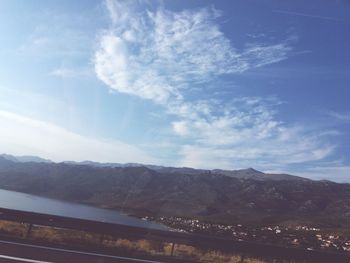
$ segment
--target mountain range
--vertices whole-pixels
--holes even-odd
[[[264,173],[256,170],[252,168],[243,169],[239,170],[230,170],[212,169],[214,170],[197,169],[186,167],[169,167],[154,165],[135,163],[104,163],[89,161],[76,162],[74,161],[65,161],[61,164],[78,165],[83,165],[100,168],[115,168],[138,167],[145,167],[158,172],[165,173],[188,174],[219,174],[237,178],[245,179],[264,180],[308,180],[308,179],[292,175],[286,174],[276,174]],[[53,163],[53,161],[39,157],[35,156],[15,156],[7,154],[0,154],[0,156],[7,160],[19,163]]]
[[[190,218],[198,218],[209,222],[242,223],[255,225],[268,224],[306,224],[316,226],[339,227],[350,227],[350,184],[341,184],[328,181],[317,181],[286,174],[266,174],[251,168],[239,170],[206,170],[187,168],[180,168],[135,164],[105,164],[90,162],[77,163],[71,162],[55,163],[41,158],[20,158],[2,154],[0,158],[0,188],[86,204],[123,211],[132,214],[140,216],[148,215],[155,216],[178,216]]]

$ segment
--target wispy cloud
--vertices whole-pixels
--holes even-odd
[[[289,15],[294,16],[304,17],[308,18],[317,19],[325,20],[334,21],[338,22],[341,21],[340,19],[333,17],[324,16],[312,14],[303,13],[299,12],[288,11],[280,10],[274,10],[271,12],[277,13]]]
[[[335,120],[340,121],[346,121],[346,122],[350,121],[350,112],[342,112],[328,111],[326,114]]]
[[[243,98],[239,101],[233,101],[229,104],[212,106],[207,115],[204,111],[201,117],[197,111],[191,109],[187,115],[184,111],[184,116],[181,121],[174,122],[174,131],[183,137],[190,139],[191,143],[183,146],[181,150],[183,157],[181,165],[212,168],[219,167],[229,168],[253,166],[262,169],[271,168],[276,166],[281,167],[293,164],[303,163],[322,159],[330,155],[334,151],[334,146],[323,142],[329,134],[321,132],[308,132],[300,125],[294,124],[288,125],[278,120],[275,115],[275,109],[268,104],[272,103],[259,98]],[[213,111],[214,107],[216,112]]]
[[[173,12],[160,7],[147,10],[141,8],[139,1],[122,2],[109,0],[105,2],[112,21],[110,28],[102,32],[94,58],[96,74],[110,89],[147,99],[164,106],[165,112],[176,118],[172,123],[173,132],[183,139],[184,143],[179,146],[180,165],[214,168],[235,168],[245,166],[266,167],[279,166],[323,159],[333,151],[334,147],[323,143],[322,134],[308,132],[298,124],[288,125],[276,119],[275,107],[278,102],[257,97],[236,98],[232,100],[225,98],[212,99],[189,98],[187,93],[195,87],[200,88],[203,93],[206,87],[225,75],[242,73],[287,59],[292,48],[288,40],[273,44],[247,43],[244,48],[239,49],[221,30],[218,22],[221,12],[212,8],[206,8]]]
[[[114,140],[104,140],[80,135],[53,124],[43,121],[31,118],[8,111],[0,110],[0,121],[1,125],[0,134],[0,143],[2,152],[18,155],[33,155],[44,156],[55,161],[74,160],[80,161],[85,160],[90,160],[118,162],[130,162],[155,163],[154,159],[136,147]]]
[[[19,53],[25,56],[40,58],[56,58],[65,56],[66,57],[78,57],[83,55],[88,49],[90,45],[86,45],[82,47],[82,43],[89,43],[90,40],[83,33],[76,30],[68,29],[62,26],[63,25],[59,23],[55,25],[41,25],[36,27],[33,31],[27,38],[18,48]]]
[[[126,2],[106,1],[112,21],[112,29],[106,31],[101,36],[99,46],[95,55],[95,69],[98,77],[111,88],[121,92],[130,94],[149,99],[161,104],[167,104],[169,100],[183,101],[183,90],[189,89],[193,84],[206,83],[221,75],[244,72],[252,68],[260,67],[286,59],[291,47],[286,43],[280,43],[271,45],[253,44],[242,50],[236,49],[220,29],[217,20],[220,14],[217,10],[210,8],[205,8],[198,10],[187,10],[180,12],[172,12],[161,8],[151,11],[142,9],[136,1]]]
[[[83,69],[71,68],[63,67],[59,67],[49,72],[49,75],[65,79],[80,77],[87,77],[92,75],[93,73],[93,71],[87,68]]]
[[[92,14],[83,10],[79,13],[72,15],[65,13],[61,13],[57,10],[43,9],[39,8],[34,14],[28,14],[33,21],[28,25],[27,25],[22,37],[23,41],[18,43],[20,46],[15,46],[16,52],[22,55],[37,59],[62,59],[66,60],[70,58],[82,58],[88,55],[92,48],[94,32],[89,21],[95,21],[99,18]]]

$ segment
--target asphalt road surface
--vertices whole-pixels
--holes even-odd
[[[110,263],[123,262],[130,263],[134,262],[147,263],[162,263],[157,261],[146,260],[106,255],[94,253],[83,252],[72,250],[61,249],[35,245],[14,242],[4,241],[0,241],[0,262],[9,263],[13,263],[17,262],[22,263],[56,263]]]

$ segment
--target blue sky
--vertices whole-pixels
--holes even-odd
[[[350,66],[349,1],[274,1],[270,0],[202,1],[10,1],[2,0],[0,4],[0,151],[17,155],[37,155],[57,161],[70,160],[92,160],[104,162],[136,162],[202,168],[237,169],[251,167],[268,172],[286,172],[318,179],[328,179],[338,181],[350,181],[350,111],[349,100]]]

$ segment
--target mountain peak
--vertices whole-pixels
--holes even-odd
[[[264,174],[264,173],[253,168],[249,167],[249,168],[237,170],[238,171],[242,172],[251,173]]]

